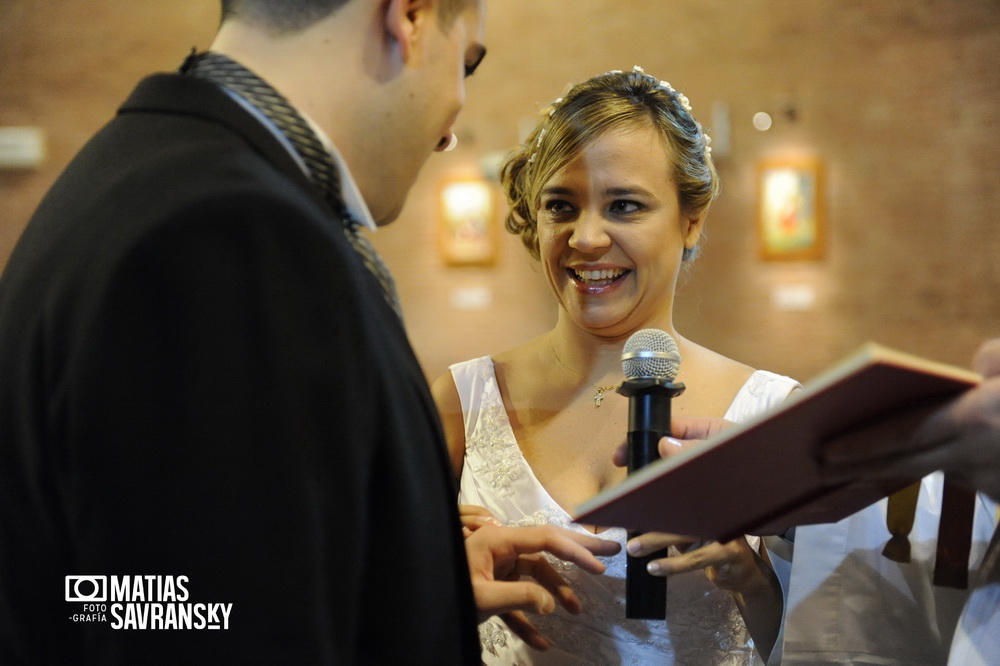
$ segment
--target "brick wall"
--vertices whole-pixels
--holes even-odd
[[[981,339],[1000,334],[1000,7],[998,0],[650,0],[496,1],[489,3],[488,57],[469,85],[469,103],[459,122],[460,147],[454,152],[432,157],[398,222],[376,234],[375,242],[396,274],[414,343],[430,376],[440,374],[450,362],[503,349],[547,329],[555,319],[554,307],[541,277],[515,238],[501,233],[498,263],[488,268],[447,268],[440,259],[436,237],[437,195],[443,179],[480,171],[483,156],[509,148],[538,109],[561,93],[567,84],[609,69],[641,65],[688,95],[698,118],[713,131],[712,106],[723,102],[729,108],[730,150],[717,160],[724,191],[709,217],[704,253],[683,285],[675,319],[683,334],[750,364],[805,379],[869,338],[964,366]],[[71,0],[50,3],[5,0],[0,10],[0,126],[31,124],[46,128],[50,144],[47,165],[35,172],[0,171],[0,262],[4,261],[33,207],[72,154],[107,118],[143,72],[174,68],[192,46],[208,46],[218,11],[212,0],[136,0],[129,3]],[[793,154],[817,155],[826,173],[827,253],[821,261],[790,263],[761,262],[755,233],[756,171],[759,160]],[[787,311],[773,306],[774,292],[785,288],[804,289],[816,296],[810,311]],[[775,118],[766,134],[751,128],[750,116],[761,109]],[[468,309],[457,304],[471,295],[489,300],[487,309]]]

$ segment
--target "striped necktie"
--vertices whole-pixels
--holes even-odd
[[[331,155],[306,121],[284,97],[258,76],[230,58],[217,53],[209,52],[190,56],[181,67],[182,72],[213,82],[243,97],[264,114],[288,139],[307,167],[311,179],[323,193],[325,199],[342,219],[343,231],[365,266],[380,284],[386,301],[402,320],[402,314],[393,278],[385,264],[366,236],[360,230],[360,225],[347,211],[342,198],[339,171]]]

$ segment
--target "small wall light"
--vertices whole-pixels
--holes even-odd
[[[752,121],[755,128],[760,131],[766,131],[770,129],[772,125],[772,119],[770,115],[765,112],[758,112],[754,114]]]

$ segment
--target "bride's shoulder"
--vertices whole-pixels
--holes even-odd
[[[742,383],[749,379],[757,370],[746,364],[726,356],[700,345],[691,343],[685,351],[682,360],[682,369],[686,364],[700,373],[710,374],[718,379],[725,378],[731,381]]]
[[[505,374],[515,373],[524,368],[534,366],[540,357],[541,351],[546,348],[542,342],[542,338],[534,338],[519,345],[491,355],[493,363],[498,372]]]

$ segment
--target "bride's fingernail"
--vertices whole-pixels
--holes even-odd
[[[636,555],[640,550],[640,543],[633,541],[626,544],[626,549],[629,554]]]
[[[661,569],[660,564],[656,561],[652,561],[647,564],[647,572],[651,574],[655,574],[659,573]]]
[[[668,442],[668,443],[678,448],[683,448],[683,444],[680,440],[670,437],[665,438]]]

